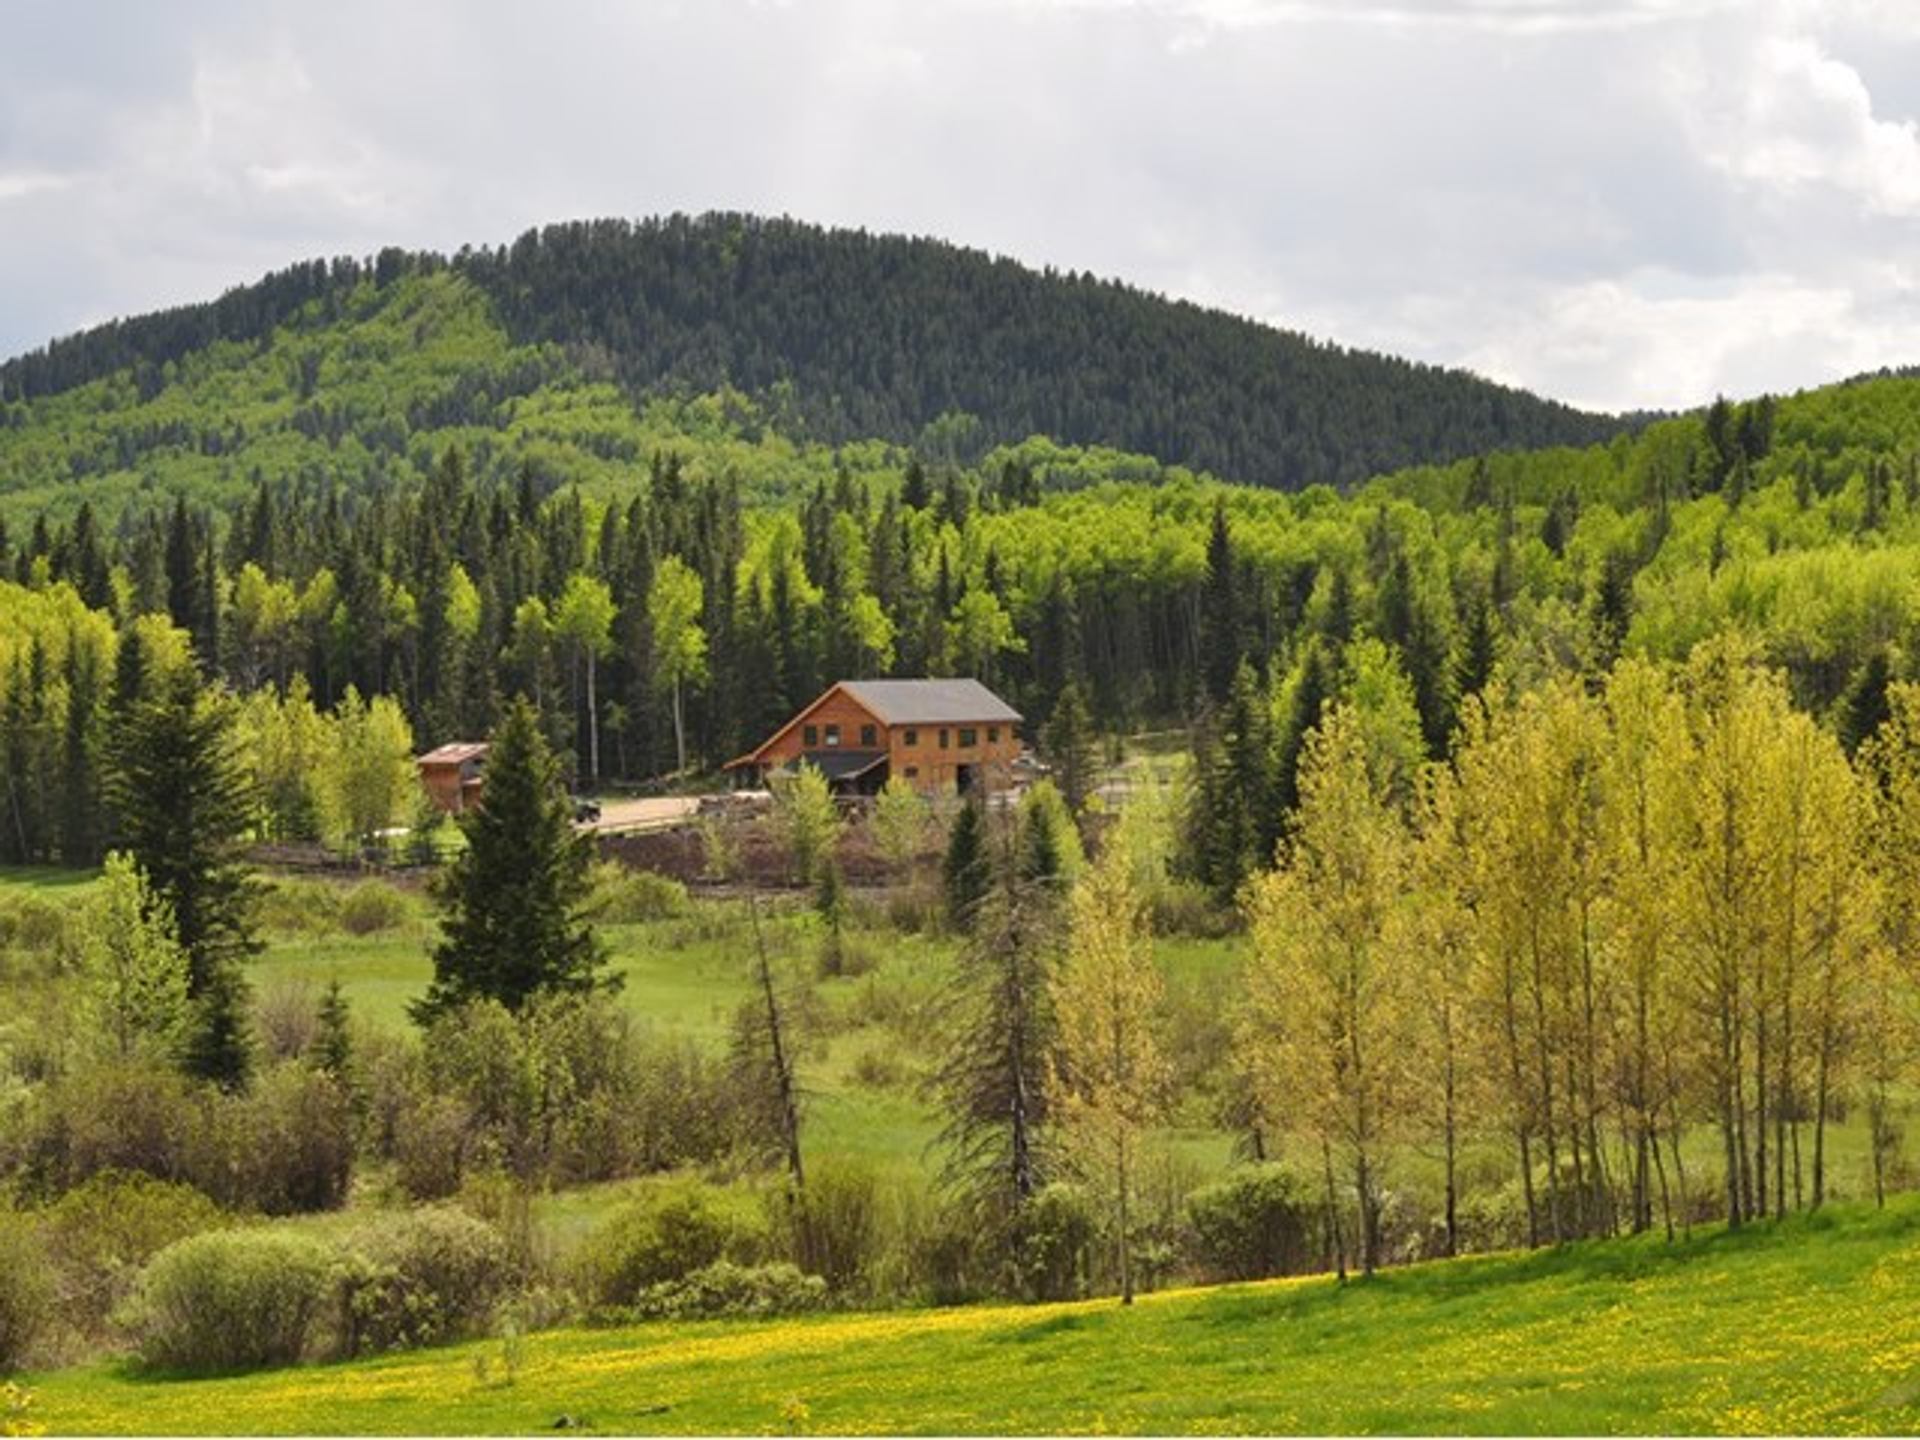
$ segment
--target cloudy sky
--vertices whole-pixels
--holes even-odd
[[[502,241],[552,218],[728,208],[940,236],[1024,259],[1107,274],[1343,342],[1458,365],[1592,407],[1680,406],[1726,393],[1792,389],[1920,355],[1920,0],[757,0],[298,0],[177,3],[0,0],[0,355],[109,317],[205,297],[298,257]]]

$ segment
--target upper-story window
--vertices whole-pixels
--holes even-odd
[[[959,745],[962,749],[976,747],[978,740],[978,731],[973,728],[960,728],[959,733]]]
[[[907,747],[917,747],[918,741],[917,729],[912,728],[908,728],[904,731],[903,738],[903,744]]]
[[[868,724],[861,726],[860,737],[861,748],[872,749],[877,745],[877,733],[875,725]]]
[[[938,733],[938,745],[940,749],[944,750],[949,747],[949,731],[943,727]]]
[[[803,743],[806,748],[816,748],[819,742],[818,727],[814,725],[805,725],[803,729]]]
[[[825,727],[825,745],[829,747],[838,747],[841,739],[839,724],[828,723]]]
[[[999,727],[995,726],[989,726],[987,730],[987,738],[989,743],[998,743],[1000,736]]]

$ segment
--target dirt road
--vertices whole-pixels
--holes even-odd
[[[602,832],[622,832],[667,826],[689,818],[696,813],[699,803],[698,796],[671,796],[603,801],[600,819],[587,827]]]

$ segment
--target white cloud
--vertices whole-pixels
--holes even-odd
[[[24,197],[47,191],[64,189],[75,183],[78,177],[68,174],[59,174],[42,171],[26,171],[8,172],[0,171],[0,202]]]
[[[1920,51],[1909,0],[934,0],[708,0],[533,9],[504,0],[344,0],[324,10],[287,0],[208,0],[188,12],[123,4],[116,24],[43,6],[0,54],[1,354],[110,315],[205,297],[272,267],[317,254],[498,242],[537,222],[577,216],[736,207],[945,237],[1032,261],[1108,274],[1340,341],[1471,367],[1559,396],[1607,407],[1684,404],[1753,388],[1789,388],[1920,356],[1913,260],[1920,234]]]
[[[1861,72],[1826,51],[1816,37],[1805,33],[1764,35],[1749,47],[1745,64],[1729,68],[1725,52],[1701,55],[1673,69],[1677,92],[1689,101],[1695,142],[1708,161],[1747,184],[1791,193],[1810,186],[1832,186],[1850,194],[1875,213],[1906,218],[1920,217],[1920,129],[1914,122],[1878,119]]]

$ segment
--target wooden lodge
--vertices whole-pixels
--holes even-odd
[[[929,795],[949,788],[963,792],[1004,790],[1010,783],[1013,763],[1021,753],[1020,714],[974,679],[883,679],[838,682],[752,751],[730,762],[726,768],[761,783],[775,770],[793,767],[803,760],[818,767],[838,794],[874,794],[895,774]]]

